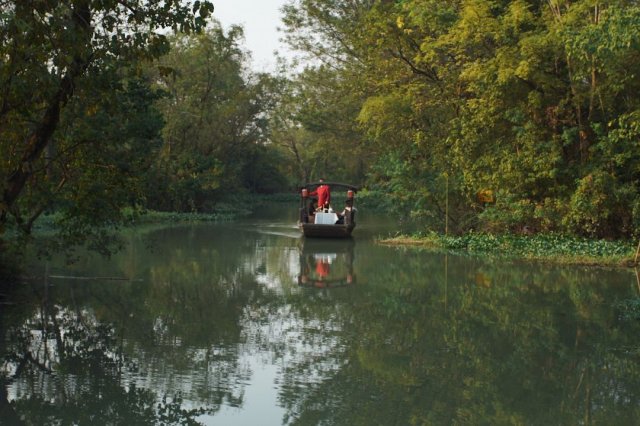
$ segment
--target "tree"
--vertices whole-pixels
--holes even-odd
[[[260,177],[255,166],[261,164],[269,136],[267,117],[272,104],[274,86],[268,75],[253,75],[246,69],[247,55],[240,46],[243,35],[241,27],[232,27],[227,33],[217,24],[201,35],[187,35],[171,39],[172,50],[160,60],[159,73],[154,77],[158,87],[166,93],[157,103],[166,120],[163,134],[164,144],[154,165],[152,187],[160,187],[160,191],[150,191],[150,206],[161,210],[196,211],[210,210],[223,194],[240,189],[261,190]],[[276,177],[274,184],[278,186]]]
[[[289,158],[290,175],[295,177],[298,184],[322,177],[332,180],[361,183],[364,179],[366,166],[371,156],[364,148],[361,133],[355,120],[361,103],[361,92],[348,90],[354,88],[353,81],[322,67],[318,69],[307,69],[296,77],[283,83],[278,106],[271,119],[273,127],[272,140]]]
[[[54,178],[55,152],[66,152],[72,160],[77,158],[76,141],[70,141],[69,146],[53,146],[62,138],[60,124],[66,119],[72,129],[75,122],[70,110],[81,105],[88,97],[98,101],[95,105],[85,105],[94,112],[103,107],[102,98],[108,103],[112,99],[114,80],[102,78],[133,67],[141,60],[156,58],[168,49],[167,36],[161,32],[167,30],[191,32],[200,30],[206,23],[206,18],[214,10],[210,1],[198,1],[191,7],[179,1],[106,0],[75,0],[71,2],[43,1],[28,2],[4,0],[0,3],[0,50],[3,60],[0,64],[0,134],[2,158],[0,162],[0,233],[10,216],[23,223],[29,223],[47,207],[39,206],[27,214],[20,202],[27,191],[48,192],[45,203],[55,199],[56,189],[67,185],[69,174],[58,172],[58,179]],[[71,161],[66,164],[80,177],[78,166]]]

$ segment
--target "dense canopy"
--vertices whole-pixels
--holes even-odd
[[[640,6],[637,1],[499,1],[477,0],[455,1],[300,1],[288,5],[285,18],[289,41],[312,57],[318,65],[305,71],[296,82],[305,101],[299,103],[299,121],[321,141],[325,153],[342,146],[366,165],[361,168],[349,157],[335,168],[361,173],[369,188],[384,191],[395,208],[428,219],[435,229],[443,229],[446,212],[455,231],[479,229],[497,232],[522,230],[559,231],[602,237],[628,237],[638,232],[640,223],[640,120],[640,74]]]

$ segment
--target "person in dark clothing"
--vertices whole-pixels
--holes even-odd
[[[309,202],[308,210],[307,212],[307,216],[308,218],[307,223],[314,223],[315,221],[315,216],[317,208],[316,200],[315,198],[311,198]]]
[[[339,224],[349,223],[351,220],[352,214],[355,210],[353,206],[353,199],[347,199],[345,202],[345,207],[341,213],[338,213],[338,219],[336,223]]]

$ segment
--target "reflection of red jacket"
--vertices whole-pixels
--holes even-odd
[[[330,264],[327,262],[323,260],[318,260],[316,264],[316,272],[320,278],[324,278],[329,274],[330,270]]]
[[[324,207],[324,206],[329,204],[330,202],[330,190],[329,186],[325,185],[321,185],[317,188],[318,189],[311,194],[313,195],[317,195],[318,197],[318,207]]]

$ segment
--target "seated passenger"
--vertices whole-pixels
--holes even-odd
[[[340,213],[338,213],[338,219],[336,223],[337,224],[341,224],[350,223],[352,222],[353,212],[356,210],[353,206],[353,199],[347,199],[345,202],[345,206],[344,210]]]

